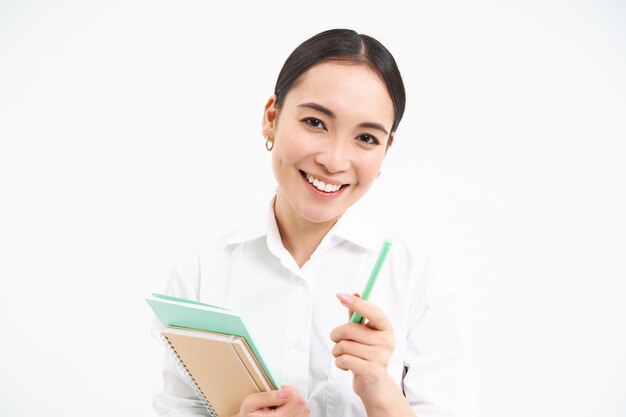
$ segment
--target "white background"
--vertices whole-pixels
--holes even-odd
[[[2,1],[0,7],[0,410],[1,416],[151,416],[151,394],[160,387],[161,347],[148,335],[152,314],[142,297],[164,288],[172,268],[184,254],[257,210],[264,210],[275,187],[260,128],[262,110],[285,58],[303,40],[327,28],[348,27],[376,37],[395,54],[407,86],[408,107],[378,182],[360,206],[423,239],[450,271],[462,278],[466,289],[478,417],[567,416],[626,416],[626,186],[626,4],[618,1],[460,1],[238,2],[181,1],[57,2]]]

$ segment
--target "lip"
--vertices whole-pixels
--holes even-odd
[[[330,200],[334,199],[338,197],[342,194],[344,190],[350,186],[349,184],[339,184],[324,177],[311,174],[308,174],[327,184],[342,185],[342,186],[338,191],[331,193],[321,191],[314,186],[307,180],[305,171],[299,170],[300,175],[308,189],[312,192],[315,197],[326,200]]]

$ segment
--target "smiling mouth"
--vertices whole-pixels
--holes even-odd
[[[310,183],[314,187],[322,192],[331,194],[336,192],[350,185],[347,184],[328,184],[301,170],[300,169],[300,173],[304,179]]]

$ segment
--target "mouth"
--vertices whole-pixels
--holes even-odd
[[[349,184],[334,184],[326,183],[305,172],[301,170],[299,171],[301,176],[314,187],[318,190],[324,193],[331,194],[335,193],[349,186]]]

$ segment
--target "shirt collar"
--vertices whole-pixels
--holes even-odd
[[[275,233],[279,235],[274,215],[273,208],[274,200],[273,198],[267,209],[261,213],[256,215],[245,225],[235,230],[227,237],[226,241],[227,245],[232,245],[246,242]]]
[[[347,241],[369,251],[376,252],[380,249],[384,239],[383,233],[377,222],[359,210],[359,208],[353,206],[346,211],[340,218],[328,234],[330,239]]]
[[[347,241],[369,251],[377,252],[380,248],[384,239],[384,235],[379,225],[366,214],[355,207],[351,207],[344,213],[323,240],[320,246],[333,245],[342,241]],[[257,216],[246,225],[234,231],[226,240],[227,245],[238,244],[267,236],[270,249],[279,250],[278,245],[284,251],[274,214],[274,197],[265,211]]]

